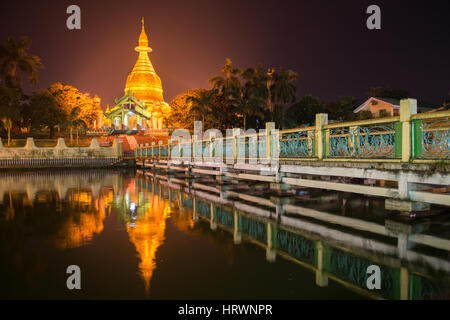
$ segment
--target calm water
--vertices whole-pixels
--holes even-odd
[[[330,223],[326,220],[300,214],[275,216],[274,200],[280,199],[305,210],[313,209],[329,215],[352,218],[397,230],[419,230],[435,239],[449,239],[450,220],[443,209],[435,208],[430,212],[440,215],[411,221],[398,213],[386,211],[382,199],[308,189],[298,190],[290,196],[269,190],[266,184],[228,183],[222,188],[236,193],[221,196],[210,180],[196,179],[190,189],[173,182],[159,182],[133,171],[88,170],[74,171],[0,172],[0,299],[28,298],[51,299],[57,298],[124,299],[362,299],[370,298],[449,299],[450,259],[448,250],[419,245],[401,254],[395,238]],[[70,291],[66,286],[66,267],[77,264],[81,269],[82,289]],[[381,290],[367,290],[367,267],[374,264],[381,268]]]

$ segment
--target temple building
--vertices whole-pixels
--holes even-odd
[[[115,99],[115,106],[111,109],[108,108],[105,112],[105,117],[110,120],[111,125],[114,129],[143,130],[153,129],[154,130],[162,130],[166,125],[166,120],[171,110],[170,106],[164,101],[161,79],[156,73],[148,55],[152,50],[148,45],[148,40],[144,26],[144,18],[142,18],[142,30],[139,39],[139,44],[135,49],[139,54],[138,59],[133,69],[127,78],[123,97],[119,99]]]

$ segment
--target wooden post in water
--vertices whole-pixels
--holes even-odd
[[[406,267],[401,267],[400,270],[400,300],[409,300],[409,281],[409,274],[408,269],[404,268]]]
[[[275,262],[276,258],[276,252],[274,248],[275,245],[274,245],[273,241],[275,237],[274,236],[272,228],[272,224],[273,223],[269,222],[267,224],[267,241],[266,254],[266,258],[268,262]]]
[[[233,238],[234,244],[239,244],[242,242],[241,225],[241,219],[236,209],[233,210],[234,218],[234,229]]]
[[[198,215],[196,203],[197,202],[194,196],[193,199],[193,221],[195,224],[198,220]]]
[[[328,286],[328,277],[325,276],[323,272],[324,266],[324,249],[322,241],[318,241],[316,244],[316,278],[315,276],[316,285],[320,287],[324,287]]]
[[[217,230],[217,226],[215,214],[216,209],[213,203],[211,203],[210,206],[210,227],[213,231]]]

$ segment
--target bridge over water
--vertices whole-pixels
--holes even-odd
[[[162,170],[169,172],[185,172],[187,177],[198,174],[215,176],[217,183],[226,184],[232,179],[270,182],[272,188],[283,190],[310,187],[386,197],[386,206],[406,211],[416,211],[427,210],[430,204],[450,206],[449,182],[450,178],[450,111],[432,112],[417,114],[417,102],[413,99],[405,99],[401,101],[399,116],[341,123],[328,123],[327,114],[316,114],[315,126],[283,130],[275,130],[274,123],[266,123],[266,129],[259,132],[243,132],[239,129],[232,129],[230,134],[223,138],[220,132],[208,129],[201,138],[196,134],[192,137],[186,132],[181,131],[172,135],[172,139],[166,144],[139,145],[135,150],[136,164],[143,169]]]
[[[137,187],[140,192],[148,191],[158,195],[164,199],[168,199],[172,206],[177,206],[180,214],[191,215],[194,223],[207,222],[212,231],[223,230],[231,235],[235,245],[239,245],[242,241],[247,241],[263,248],[266,252],[266,259],[273,263],[279,256],[310,270],[315,276],[316,286],[328,286],[329,280],[335,281],[361,294],[377,299],[414,299],[447,298],[450,264],[446,259],[416,250],[416,247],[425,246],[446,253],[450,250],[450,240],[420,233],[420,227],[392,220],[386,220],[384,224],[370,222],[294,205],[289,206],[289,215],[280,215],[275,209],[280,199],[275,196],[270,199],[234,189],[225,192],[218,186],[211,187],[210,183],[198,181],[190,184],[183,180],[141,171],[141,177],[136,180]],[[382,282],[381,290],[369,290],[366,285],[367,277],[367,267],[374,264],[380,266]],[[403,240],[409,237],[409,245]]]

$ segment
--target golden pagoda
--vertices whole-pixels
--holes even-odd
[[[135,49],[139,54],[138,59],[131,73],[128,75],[125,88],[125,94],[127,94],[131,91],[139,100],[144,100],[146,104],[164,102],[162,86],[160,77],[156,73],[150,60],[147,54],[153,50],[148,45],[148,39],[145,31],[144,22],[144,18],[142,18],[142,30],[139,39],[139,45]]]
[[[110,110],[105,111],[105,116],[110,119],[112,124],[116,127],[132,129],[138,128],[147,129],[163,129],[164,121],[170,113],[170,106],[164,101],[162,85],[160,77],[157,75],[147,53],[152,51],[148,44],[148,38],[145,31],[144,22],[144,18],[142,18],[142,29],[139,38],[139,44],[135,49],[139,54],[138,59],[127,79],[124,91],[125,95],[120,99],[116,99],[116,106]],[[129,108],[129,104],[138,106],[133,108]]]

